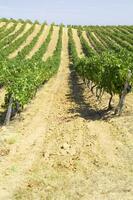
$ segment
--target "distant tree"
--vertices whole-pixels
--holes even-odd
[[[48,25],[47,21],[43,21],[45,22],[42,24]]]
[[[36,19],[34,23],[36,24],[40,24],[41,23],[37,20]]]
[[[30,24],[34,23],[30,20],[28,18],[25,22]]]
[[[71,28],[73,26],[71,25],[67,25],[68,28]]]
[[[55,22],[54,22],[50,25],[56,26]]]
[[[14,23],[18,21],[12,18],[9,19],[9,20]]]
[[[62,23],[61,22],[60,26],[64,27],[66,26]]]
[[[5,18],[1,18],[0,21],[3,22],[7,22],[9,20]]]
[[[19,19],[17,20],[21,23],[22,23],[26,22],[22,19]]]

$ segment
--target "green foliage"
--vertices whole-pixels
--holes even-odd
[[[34,23],[30,20],[28,19],[24,22],[31,24],[32,24]]]
[[[90,42],[96,51],[97,53],[101,53],[101,52],[105,51],[105,49],[104,45],[97,40],[92,33],[93,32],[87,32],[88,40],[89,38]]]
[[[120,27],[116,28],[112,27],[108,27],[92,26],[88,27],[74,26],[68,25],[69,44],[68,44],[71,63],[78,74],[85,80],[93,82],[97,88],[101,89],[112,95],[112,94],[116,94],[121,95],[123,90],[124,85],[127,80],[129,73],[131,74],[130,78],[128,79],[128,83],[132,85],[133,83],[133,69],[132,40],[132,27]],[[62,39],[62,28],[65,26],[61,23],[58,41],[56,48],[52,56],[44,62],[42,58],[47,49],[52,36],[54,23],[52,24],[48,35],[45,41],[31,59],[25,59],[26,55],[30,52],[38,40],[43,30],[46,23],[42,25],[40,30],[37,35],[33,38],[32,42],[28,45],[19,53],[17,57],[11,60],[7,59],[10,53],[11,53],[19,47],[35,29],[35,25],[39,23],[38,21],[32,22],[26,19],[26,22],[19,20],[18,21],[12,19],[8,20],[5,20],[6,24],[2,27],[0,29],[0,85],[4,85],[7,92],[5,99],[5,106],[8,107],[10,97],[13,96],[13,108],[17,108],[17,104],[22,109],[24,105],[31,101],[31,100],[35,95],[39,87],[51,78],[57,71],[60,64],[61,59]],[[78,29],[78,35],[79,35],[83,51],[86,57],[84,58],[79,58],[77,52],[73,37],[72,31],[72,27]],[[95,50],[92,49],[82,35],[83,30],[87,31],[89,39],[94,46]],[[31,23],[32,25],[30,29],[18,39],[14,41],[14,40],[24,29],[27,23]],[[22,26],[19,30],[12,34],[11,34],[15,29],[18,22],[22,22]],[[10,21],[14,22],[13,26],[8,29],[5,29]],[[99,42],[92,33],[92,32],[99,38]],[[129,36],[127,39],[127,35]]]
[[[40,31],[38,33],[33,39],[30,44],[23,48],[21,52],[19,52],[19,53],[15,59],[20,58],[18,59],[22,58],[25,58],[26,54],[27,56],[31,50],[37,42],[44,29],[44,25],[45,27],[44,23],[41,27]]]
[[[133,84],[133,57],[132,54],[128,54],[127,51],[122,50],[118,53],[110,52],[109,51],[101,53],[103,54],[93,56],[93,57],[81,59],[78,64],[77,63],[76,69],[80,76],[85,78],[90,81],[91,81],[97,85],[97,87],[102,89],[108,93],[111,94],[121,94],[125,83],[127,79],[129,71],[132,73],[132,75],[129,81],[130,84]],[[127,59],[124,58],[126,57]]]
[[[40,22],[37,20],[36,19],[34,23],[40,25]]]
[[[24,23],[18,31],[17,31],[13,34],[12,34],[1,41],[0,42],[0,49],[6,46],[7,45],[8,45],[20,34],[24,31],[26,24]]]
[[[81,29],[78,29],[78,33],[82,47],[83,53],[84,51],[85,56],[89,57],[94,56],[96,52],[88,45],[88,43],[84,38],[82,34],[82,33]]]
[[[12,26],[4,31],[5,32],[1,32],[0,36],[0,40],[1,40],[7,36],[12,32],[14,31],[17,25],[17,23],[14,23],[13,26]]]
[[[81,42],[83,46],[83,50],[88,57],[82,58],[78,58],[78,57],[75,45],[72,34],[72,31],[70,27],[69,29],[69,52],[72,63],[74,68],[80,77],[85,81],[93,83],[100,91],[105,91],[110,94],[112,99],[112,95],[117,94],[121,97],[123,93],[124,87],[126,82],[128,82],[128,85],[133,85],[133,54],[122,48],[120,48],[116,51],[107,50],[102,52],[100,50],[99,54],[94,53],[94,52],[88,56],[89,54],[89,50],[90,50],[87,46],[86,42],[82,39],[82,34],[79,30],[79,35]],[[110,102],[109,105],[110,107]]]
[[[46,51],[49,43],[50,42],[53,31],[53,27],[52,24],[48,35],[45,41],[34,55],[33,54],[32,60],[37,61],[41,58],[42,58],[42,57]]]
[[[9,44],[7,48],[3,49],[0,50],[0,53],[1,57],[5,58],[16,49],[24,42],[29,35],[33,32],[35,28],[35,24],[33,24],[29,30],[28,28],[28,31],[22,36],[10,44]]]
[[[26,104],[34,97],[36,93],[38,88],[45,82],[54,74],[56,73],[60,64],[61,55],[62,43],[62,26],[60,29],[58,42],[55,50],[52,57],[49,58],[46,62],[42,61],[41,57],[39,60],[31,59],[26,60],[19,57],[17,59],[13,59],[8,61],[2,61],[1,63],[1,67],[0,82],[4,84],[7,91],[6,97],[5,100],[6,106],[8,106],[8,104],[10,96],[12,96],[14,101],[14,106],[16,106],[16,102],[19,106],[21,109]]]
[[[72,31],[71,26],[68,31],[69,40],[68,45],[69,51],[70,59],[74,66],[76,66],[79,60],[76,48],[72,34]]]

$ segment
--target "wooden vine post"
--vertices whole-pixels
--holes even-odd
[[[125,98],[128,93],[129,81],[132,75],[131,71],[129,69],[127,79],[125,83],[124,88],[120,96],[119,97],[119,102],[117,107],[115,111],[115,114],[121,115],[123,106],[124,106],[125,100]]]
[[[6,115],[4,123],[5,126],[9,125],[11,117],[12,112],[13,98],[11,94],[9,101],[9,103]]]

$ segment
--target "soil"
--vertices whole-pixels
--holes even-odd
[[[14,41],[13,39],[13,42],[21,37],[31,28],[31,24],[27,23],[25,28],[22,32],[22,33],[18,35],[15,39]]]
[[[59,27],[57,27],[55,26],[53,31],[50,43],[49,42],[48,48],[46,52],[43,57],[44,62],[45,61],[50,57],[52,56],[57,44],[59,35]]]
[[[83,31],[83,36],[84,38],[87,42],[89,46],[93,49],[94,49],[94,48],[90,42],[87,36],[85,31]]]
[[[4,26],[6,23],[7,22],[0,22],[0,28]]]
[[[6,28],[7,29],[11,28],[14,24],[15,23],[12,22],[8,23],[8,24]]]
[[[108,95],[104,95],[102,103],[98,102],[94,96],[89,91],[73,70],[69,68],[68,43],[68,38],[67,29],[63,28],[63,44],[60,67],[58,73],[39,89],[35,98],[25,109],[23,113],[15,118],[8,127],[2,127],[0,133],[0,140],[1,144],[0,153],[0,200],[42,200],[46,199],[51,200],[114,200],[133,200],[133,122],[133,101],[132,94],[128,96],[125,110],[121,117],[115,117],[112,111],[107,111],[107,105]],[[114,97],[113,104],[116,105],[118,98]],[[77,45],[78,52],[81,52],[80,46]]]
[[[33,39],[37,34],[39,31],[41,27],[40,25],[36,24],[34,31],[29,35],[24,43],[17,49],[12,53],[9,55],[9,59],[11,59],[17,56],[18,52],[19,52],[26,46],[30,44]]]
[[[23,23],[18,23],[14,31],[10,34],[8,35],[11,35],[15,33],[21,28],[22,24]]]
[[[82,48],[79,36],[78,37],[77,29],[72,29],[73,36],[75,43],[78,55],[79,58],[80,56],[80,58],[84,56],[82,49]]]
[[[39,39],[36,44],[33,48],[32,50],[26,58],[30,58],[28,59],[32,58],[32,57],[38,50],[45,41],[48,35],[50,28],[51,27],[46,25],[44,28],[44,29],[40,37],[39,38]]]
[[[9,36],[14,34],[21,28],[22,24],[23,23],[18,23],[14,31],[12,32],[1,40],[1,41],[4,40],[9,37]],[[4,46],[3,49],[7,48],[9,44],[8,44]],[[11,42],[12,43],[14,40],[11,41]],[[15,39],[16,39],[16,38],[15,37]]]
[[[102,44],[98,37],[96,36],[94,32],[92,32],[92,34],[99,43]]]

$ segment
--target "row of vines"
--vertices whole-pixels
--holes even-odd
[[[30,44],[25,46],[18,54],[15,58],[11,59],[8,58],[9,54],[16,50],[21,44],[23,44],[26,39],[34,30],[37,22],[33,23],[29,29],[17,39],[15,39],[18,35],[24,31],[27,22],[21,22],[22,24],[20,28],[15,33],[14,29],[17,23],[16,20],[12,27],[8,31],[13,32],[7,36],[7,29],[2,34],[4,39],[0,42],[0,46],[5,48],[0,50],[0,81],[1,87],[4,87],[6,91],[5,100],[4,106],[6,111],[5,116],[4,122],[6,125],[9,124],[11,118],[22,111],[25,105],[30,102],[35,95],[39,87],[51,78],[57,71],[59,67],[61,58],[62,40],[63,28],[61,25],[59,32],[58,41],[55,49],[52,56],[50,57],[44,62],[42,58],[47,49],[53,33],[53,23],[51,26],[47,37],[36,53],[32,57],[31,59],[26,59],[26,56],[31,50],[37,42],[44,29],[46,24],[42,24],[38,33],[33,39]],[[1,38],[1,32],[0,35]],[[6,28],[7,24],[5,27]]]
[[[122,111],[125,100],[126,95],[131,91],[131,87],[133,83],[133,56],[130,50],[132,48],[131,44],[126,43],[124,40],[125,35],[118,30],[118,31],[114,33],[107,30],[109,29],[104,27],[97,28],[93,27],[91,31],[89,26],[84,28],[79,27],[75,27],[78,28],[78,34],[79,35],[85,57],[83,58],[78,58],[76,47],[74,41],[71,26],[69,29],[69,50],[70,58],[73,64],[74,68],[78,74],[83,80],[91,90],[94,93],[93,89],[95,88],[96,97],[101,100],[105,91],[110,95],[108,106],[109,109],[112,108],[111,102],[114,95],[119,95],[119,101],[114,113],[120,115]],[[85,30],[87,36],[90,43],[93,48],[90,47],[88,43],[83,36],[82,31]],[[95,32],[96,36],[100,38],[98,41],[92,32]],[[128,44],[130,48],[127,48]],[[119,33],[121,35],[118,37]],[[117,42],[120,41],[122,42]]]
[[[70,58],[76,71],[93,93],[95,93],[97,98],[101,100],[104,92],[107,92],[110,96],[108,107],[112,107],[111,103],[114,95],[119,95],[119,100],[118,105],[115,110],[115,114],[121,114],[126,95],[130,92],[133,81],[133,55],[132,57],[133,44],[132,39],[133,27],[122,26],[114,27],[83,26],[81,27],[73,26],[68,26],[69,44],[69,50]],[[11,118],[17,113],[21,112],[26,104],[30,102],[35,95],[39,87],[47,81],[48,81],[51,76],[56,73],[60,64],[61,57],[62,41],[63,27],[61,24],[60,28],[58,40],[55,51],[52,56],[45,61],[41,59],[46,52],[52,36],[54,24],[51,25],[49,32],[44,42],[30,59],[26,58],[37,42],[45,29],[46,23],[40,25],[40,29],[29,44],[24,46],[24,48],[19,52],[15,58],[9,59],[10,55],[23,44],[26,40],[34,31],[39,22],[35,21],[33,24],[30,20],[13,20],[1,19],[0,22],[4,22],[3,26],[0,27],[0,86],[5,88],[6,92],[4,106],[6,111],[5,118],[5,124],[8,124]],[[76,28],[77,30],[85,57],[79,58],[77,52],[72,32],[72,28]],[[89,46],[87,41],[83,36],[83,31],[84,31],[91,46]],[[22,25],[17,30],[18,23]],[[26,29],[27,24],[29,24],[29,28]]]

